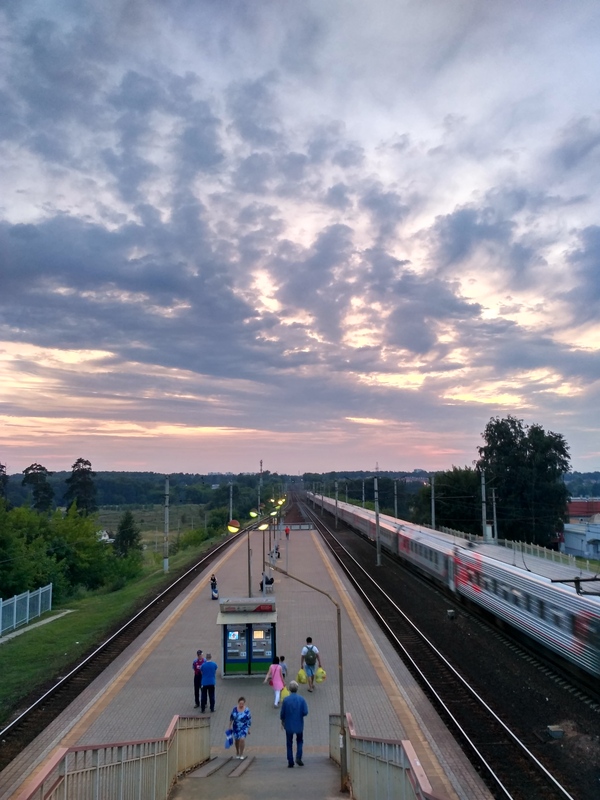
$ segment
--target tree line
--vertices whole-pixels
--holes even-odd
[[[9,480],[4,464],[0,468],[0,534],[0,596],[6,597],[53,581],[58,600],[82,588],[116,587],[140,572],[141,564],[141,539],[130,508],[164,503],[165,476],[155,473],[95,473],[88,459],[78,458],[69,473],[52,473],[37,462],[24,470],[20,481]],[[569,491],[566,479],[570,469],[569,448],[563,436],[511,416],[491,419],[482,434],[484,444],[476,449],[479,457],[472,465],[434,473],[435,525],[480,535],[482,531],[481,474],[485,476],[488,521],[495,510],[499,537],[551,546],[566,520]],[[205,524],[181,537],[181,546],[196,546],[204,537],[223,532],[230,517],[245,521],[261,499],[261,511],[267,510],[296,478],[268,472],[259,474],[218,475],[176,474],[170,476],[170,503],[193,503],[203,507]],[[379,510],[411,521],[431,524],[431,483],[425,470],[377,473]],[[374,507],[373,472],[305,473],[301,480],[303,487],[331,495],[337,482],[338,499]],[[112,548],[97,539],[97,506],[120,506],[123,512]]]

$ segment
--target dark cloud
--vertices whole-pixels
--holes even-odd
[[[274,90],[277,79],[273,72],[260,79],[233,84],[228,91],[228,106],[231,116],[233,125],[241,137],[251,145],[263,147],[273,147],[281,142],[280,122],[278,118],[276,96]]]
[[[591,120],[588,116],[574,121],[562,132],[561,140],[554,150],[553,158],[559,166],[566,170],[572,170],[587,161],[593,161],[597,163],[600,144],[600,119]]]

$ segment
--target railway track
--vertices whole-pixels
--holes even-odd
[[[207,552],[201,560],[186,571],[164,590],[61,678],[0,731],[0,772],[9,764],[79,696],[83,690],[109,666],[162,612],[205,569],[244,532],[242,530],[237,536],[228,538]]]
[[[482,697],[478,694],[424,634],[419,631],[394,600],[360,564],[341,543],[320,515],[315,514],[306,504],[302,510],[313,523],[375,616],[407,666],[443,720],[461,745],[495,797],[516,800],[575,798],[546,768],[532,751],[536,741],[524,741],[505,724]]]

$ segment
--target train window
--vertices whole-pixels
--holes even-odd
[[[539,601],[538,599],[538,614],[541,619],[545,619],[545,605],[544,601],[540,599]]]
[[[514,606],[520,607],[521,603],[521,594],[519,590],[513,589],[512,592],[512,602]]]
[[[496,579],[492,579],[491,584],[491,591],[495,594],[499,593],[498,592],[497,583]]]
[[[524,596],[525,606],[525,607],[528,612],[531,612],[531,598],[528,594]]]
[[[562,618],[561,614],[555,611],[552,616],[553,624],[555,627],[560,629],[562,626]]]

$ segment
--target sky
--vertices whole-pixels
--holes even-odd
[[[97,470],[176,472],[259,472],[291,473],[363,470],[440,470],[473,465],[489,419],[511,415],[565,436],[574,471],[600,470],[600,4],[595,0],[502,0],[168,0],[0,0],[0,461],[11,475],[36,462],[51,470],[69,469],[82,456]]]

